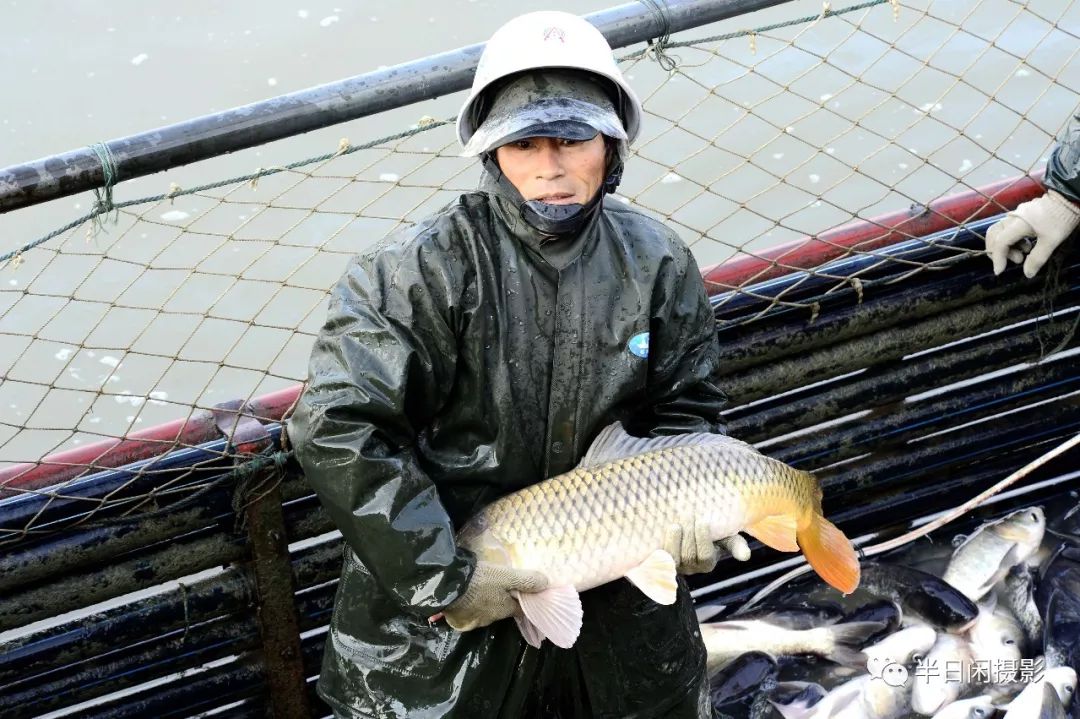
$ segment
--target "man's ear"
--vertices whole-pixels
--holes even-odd
[[[623,167],[622,160],[619,153],[617,141],[605,135],[603,137],[605,144],[605,175],[602,186],[602,191],[606,194],[611,194],[615,192],[621,182],[623,171]]]

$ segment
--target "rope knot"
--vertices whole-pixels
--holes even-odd
[[[92,234],[95,235],[104,229],[104,222],[101,218],[113,213],[112,220],[114,225],[118,222],[119,211],[113,203],[113,187],[116,181],[118,173],[114,158],[108,145],[104,143],[96,143],[89,146],[90,150],[96,155],[102,167],[103,179],[103,187],[94,189],[95,200],[91,209]],[[88,238],[92,236],[88,232]]]
[[[667,52],[667,48],[670,43],[671,27],[665,0],[640,0],[653,14],[657,19],[660,29],[658,36],[647,41],[649,48],[647,52],[652,55],[660,67],[667,72],[673,72],[679,64],[679,58]]]

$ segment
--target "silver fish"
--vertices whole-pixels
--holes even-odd
[[[1045,517],[1041,507],[1031,507],[1015,511],[1004,517],[982,525],[956,548],[945,572],[943,579],[973,601],[979,600],[995,586],[1008,572],[1012,566],[1022,563],[1040,548],[1045,529]]]
[[[1001,667],[1004,661],[1015,667],[1022,657],[1023,631],[1016,619],[1006,607],[997,605],[995,595],[991,593],[979,606],[979,615],[974,625],[968,630],[967,635],[973,657],[976,662],[985,662],[988,667]]]
[[[872,673],[879,667],[883,667],[891,663],[895,663],[905,666],[910,665],[916,658],[926,656],[936,642],[937,633],[931,626],[920,624],[901,629],[875,644],[862,650],[868,661],[868,667]]]
[[[914,710],[925,716],[932,716],[962,695],[968,686],[965,668],[973,661],[970,647],[966,641],[958,637],[941,633],[926,657],[923,672],[917,670],[913,682],[911,703]]]
[[[982,695],[952,702],[933,715],[933,719],[989,719],[996,711],[992,698],[987,695]]]
[[[1039,572],[1038,568],[1025,562],[1012,567],[1008,573],[996,589],[999,603],[1003,604],[1010,609],[1022,628],[1024,637],[1023,651],[1038,653],[1042,651],[1043,620],[1035,601],[1035,593]]]
[[[1039,680],[1028,685],[1008,705],[1004,719],[1034,719],[1042,716],[1046,713],[1051,715],[1056,713],[1052,700],[1048,701],[1049,695],[1044,691],[1048,688],[1053,688],[1053,693],[1059,701],[1063,713],[1070,705],[1076,692],[1077,676],[1076,671],[1069,667],[1056,667],[1047,669]]]
[[[904,675],[904,681],[887,681],[880,676],[862,675],[835,688],[814,704],[795,701],[786,704],[774,701],[773,704],[785,719],[898,719],[910,713],[911,690]]]
[[[867,659],[857,648],[870,636],[883,628],[879,622],[854,622],[807,629],[795,629],[763,620],[732,620],[715,623],[702,623],[699,628],[706,648],[708,673],[712,674],[746,652],[757,651],[776,657],[808,654],[820,656],[841,664],[860,667],[865,665]]]

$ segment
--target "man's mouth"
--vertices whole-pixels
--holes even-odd
[[[535,200],[549,204],[568,204],[574,201],[574,194],[565,192],[558,192],[556,193],[550,193],[535,198]]]

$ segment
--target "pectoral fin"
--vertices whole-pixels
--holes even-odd
[[[658,549],[651,554],[640,564],[629,571],[625,576],[629,580],[647,596],[660,604],[670,605],[675,602],[677,589],[676,566],[673,557],[665,551]]]
[[[528,644],[539,649],[545,636],[523,614],[515,615],[514,618],[519,630]]]
[[[790,514],[770,515],[743,530],[767,546],[779,551],[790,552],[800,551],[797,539],[797,524],[795,516]]]
[[[527,625],[523,627],[521,619],[517,622],[527,642],[537,647],[545,637],[558,647],[565,648],[572,647],[580,633],[583,613],[579,595],[573,586],[558,586],[537,593],[521,592],[513,593],[520,605]]]

